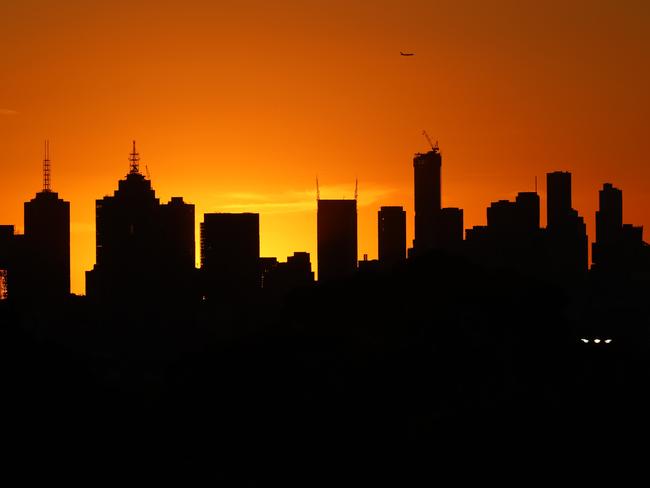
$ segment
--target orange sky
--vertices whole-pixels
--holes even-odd
[[[71,202],[73,292],[84,293],[84,272],[94,264],[94,200],[113,192],[128,169],[130,142],[134,137],[159,197],[165,201],[176,194],[197,205],[197,225],[207,211],[260,211],[262,255],[284,258],[293,251],[310,250],[315,267],[316,232],[315,177],[320,176],[322,198],[353,197],[355,176],[359,178],[359,256],[377,257],[376,215],[379,205],[404,205],[408,213],[408,239],[413,239],[412,153],[428,149],[421,130],[439,140],[443,157],[443,205],[464,207],[466,227],[484,223],[487,204],[533,188],[534,177],[555,169],[573,171],[574,205],[586,219],[591,238],[599,187],[607,180],[623,189],[625,221],[650,226],[650,169],[647,145],[650,126],[650,2],[644,1],[436,1],[432,0],[314,1],[86,1],[22,0],[0,4],[0,223],[22,225],[22,204],[41,188],[42,140],[50,138],[54,190]],[[399,50],[416,52],[411,58],[399,57]],[[545,187],[540,185],[543,206]]]

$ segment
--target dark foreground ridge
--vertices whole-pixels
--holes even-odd
[[[424,446],[448,452],[453,439],[467,449],[495,436],[517,435],[532,445],[547,437],[622,431],[645,426],[650,400],[647,390],[650,379],[647,302],[602,300],[615,294],[631,297],[627,283],[616,283],[616,291],[592,280],[584,286],[590,293],[573,293],[514,273],[489,271],[436,252],[388,272],[295,290],[282,301],[243,300],[188,308],[185,304],[133,302],[127,306],[106,308],[77,297],[50,310],[18,308],[4,302],[0,311],[2,379],[14,443],[40,459],[58,459],[70,444],[81,465],[156,466],[168,461],[188,467],[211,466],[220,450],[249,459],[267,458],[284,444],[303,454],[320,448],[335,450]],[[647,296],[649,284],[636,285],[635,293]]]

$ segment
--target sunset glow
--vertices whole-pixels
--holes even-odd
[[[377,257],[377,211],[381,205],[403,205],[407,212],[407,242],[413,239],[413,153],[429,149],[422,129],[439,141],[442,155],[442,205],[464,208],[465,228],[485,223],[485,208],[493,201],[533,190],[536,175],[544,210],[544,173],[559,169],[573,172],[573,205],[585,219],[592,242],[599,187],[607,180],[623,190],[625,222],[650,227],[650,206],[647,138],[650,131],[650,56],[649,3],[640,1],[498,2],[470,1],[244,1],[224,4],[197,0],[160,2],[100,2],[27,0],[0,5],[0,222],[23,228],[23,203],[40,190],[43,140],[50,139],[52,189],[71,204],[72,291],[84,294],[84,274],[95,262],[95,200],[113,192],[126,174],[131,141],[137,139],[143,172],[148,171],[158,197],[164,202],[177,195],[196,205],[197,230],[205,212],[260,212],[261,255],[284,259],[295,251],[309,251],[316,269],[316,177],[323,198],[354,198],[355,178],[359,180],[359,256]]]

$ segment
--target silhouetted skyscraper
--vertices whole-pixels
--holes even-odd
[[[406,213],[401,206],[382,206],[378,213],[378,250],[379,260],[382,266],[393,266],[402,262],[406,259]]]
[[[599,191],[599,208],[596,212],[596,242],[606,245],[617,242],[620,238],[623,225],[623,202],[622,191],[614,186],[610,183],[605,183],[602,190]]]
[[[49,144],[46,143],[46,152],[43,164],[43,190],[37,193],[35,198],[24,204],[25,250],[27,258],[25,264],[26,278],[29,282],[28,295],[35,299],[45,298],[60,299],[70,294],[70,203],[61,199],[51,190],[49,150]]]
[[[195,246],[195,209],[194,205],[185,203],[182,197],[172,197],[169,203],[161,205],[161,217],[164,224],[162,227],[163,234],[162,241],[163,246],[167,247],[165,253],[169,262],[166,264],[176,267],[188,269],[192,269],[196,267]]]
[[[547,228],[551,229],[561,225],[570,216],[572,208],[571,172],[556,171],[547,174]]]
[[[539,225],[539,197],[536,193],[528,192],[520,192],[514,202],[506,200],[494,201],[487,210],[487,226],[475,227],[467,231],[466,249],[470,257],[479,263],[498,268],[510,268],[525,274],[538,275],[543,267],[544,253],[542,235]]]
[[[326,200],[318,199],[317,222],[318,277],[318,281],[326,281],[346,277],[354,274],[357,268],[357,200]]]
[[[168,205],[161,205],[149,181],[139,172],[139,154],[135,151],[135,142],[130,157],[130,170],[125,179],[118,182],[118,190],[112,195],[96,201],[96,263],[92,271],[86,273],[87,295],[93,298],[136,302],[149,296],[166,297],[177,299],[189,298],[193,292],[194,268],[194,206],[183,202],[182,198],[174,197]]]
[[[557,281],[562,282],[579,278],[588,270],[588,240],[584,220],[571,206],[572,199],[571,192],[571,172],[558,172],[547,173],[547,227],[546,232],[548,264],[548,273]]]
[[[423,154],[419,153],[415,155],[413,160],[414,174],[415,220],[414,252],[419,253],[436,248],[436,221],[441,208],[441,155],[437,145],[430,151]]]
[[[204,215],[204,221],[201,225],[201,270],[204,286],[204,294],[208,299],[217,300],[233,296],[238,296],[242,297],[255,292],[261,287],[260,247],[259,228],[259,214],[253,213],[209,213]]]
[[[593,252],[592,261],[595,269],[607,271],[633,271],[647,265],[647,251],[643,241],[643,228],[623,223],[623,200],[622,191],[609,183],[605,183],[599,193],[599,208],[596,212],[596,239],[592,247]]]

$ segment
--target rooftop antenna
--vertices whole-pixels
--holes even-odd
[[[537,193],[538,189],[537,180],[537,176],[535,176],[535,193]]]
[[[130,153],[129,162],[130,160],[130,173],[133,174],[140,174],[139,163],[140,159],[139,154],[136,150],[136,142],[134,139],[132,149],[132,153]]]
[[[434,152],[436,152],[439,150],[438,143],[437,139],[434,145],[426,130],[423,130],[422,133],[428,142]]]
[[[320,195],[319,184],[318,177],[316,177],[316,183],[317,201],[321,200],[320,199]]]
[[[358,178],[355,178],[355,184],[354,199],[357,200],[358,198]]]
[[[49,155],[49,140],[45,140],[44,148],[43,171],[43,192],[51,192],[51,169]]]
[[[148,169],[148,167],[149,166],[145,165],[146,175],[147,179],[151,180],[150,173]]]

